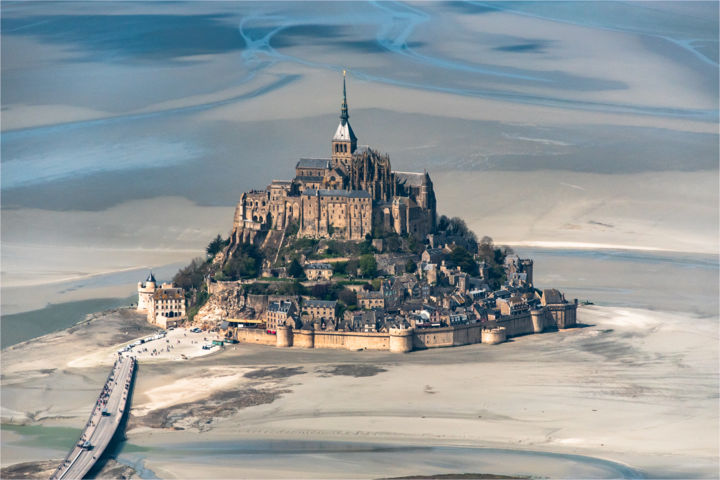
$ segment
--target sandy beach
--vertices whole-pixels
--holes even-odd
[[[712,478],[718,472],[718,408],[716,397],[718,387],[717,326],[713,319],[627,308],[583,307],[580,313],[584,328],[520,337],[500,346],[478,345],[394,355],[388,353],[287,349],[247,345],[227,346],[224,351],[180,363],[172,358],[141,361],[127,434],[127,444],[117,461],[139,465],[162,478],[234,477],[240,469],[252,478],[377,478],[390,475],[486,471],[499,474],[605,478],[635,472],[651,477]],[[105,374],[107,352],[130,341],[125,332],[147,335],[149,329],[133,311],[118,310],[75,328],[3,350],[3,422],[59,427],[80,425]],[[11,439],[3,443],[3,467],[34,456]],[[348,471],[353,462],[361,462],[374,451],[388,460]],[[457,454],[458,464],[441,461]],[[329,459],[319,467],[315,455]],[[464,449],[478,449],[478,455],[467,455]],[[36,460],[48,459],[40,450]]]

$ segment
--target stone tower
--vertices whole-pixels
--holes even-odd
[[[332,168],[337,168],[346,173],[349,172],[353,154],[357,147],[357,139],[349,122],[349,117],[346,93],[346,88],[345,71],[343,71],[343,101],[341,108],[340,122],[332,139],[331,146],[332,155],[331,158],[331,164]]]
[[[156,289],[156,281],[152,271],[150,273],[144,282],[138,282],[138,298],[137,311],[142,312],[148,312],[152,299],[154,293]]]

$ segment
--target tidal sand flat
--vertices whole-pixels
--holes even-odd
[[[718,385],[717,323],[711,319],[682,314],[613,307],[582,307],[583,328],[516,338],[499,346],[477,345],[393,355],[389,353],[288,349],[247,345],[227,346],[223,352],[185,362],[156,362],[141,364],[127,434],[128,448],[118,455],[119,462],[139,466],[162,478],[226,477],[239,468],[257,478],[363,478],[476,471],[512,475],[538,475],[556,478],[631,478],[637,475],[711,479],[717,472],[718,415],[716,397]],[[144,330],[141,316],[122,309],[77,327],[3,350],[3,423],[23,423],[48,427],[81,425],[107,372],[100,359],[97,366],[69,367],[80,356],[121,342]],[[3,439],[3,466],[23,461],[47,459],[51,444],[37,451],[13,437]],[[203,384],[189,393],[188,384]]]
[[[718,2],[361,3],[357,2],[60,3],[2,2],[2,309],[0,477],[43,472],[49,459],[62,458],[90,410],[116,347],[153,331],[143,317],[123,308],[66,328],[92,309],[105,309],[131,294],[150,266],[164,280],[203,249],[218,232],[225,236],[239,192],[292,176],[292,164],[300,156],[325,156],[337,118],[339,72],[348,69],[352,120],[361,144],[382,145],[396,170],[429,170],[440,198],[439,213],[466,218],[473,230],[536,257],[537,285],[553,285],[602,305],[579,309],[583,329],[517,338],[500,346],[479,345],[407,354],[286,350],[239,344],[189,361],[155,358],[141,364],[132,414],[117,460],[147,478],[257,477],[262,478],[365,478],[467,472],[560,478],[718,477],[718,183]]]

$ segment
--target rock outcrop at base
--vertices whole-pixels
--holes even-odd
[[[247,308],[243,289],[240,287],[223,290],[211,295],[207,302],[200,309],[193,319],[194,324],[210,326],[219,326],[221,322],[230,318],[253,318],[255,315],[255,310],[248,306]]]

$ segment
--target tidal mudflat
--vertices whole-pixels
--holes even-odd
[[[90,310],[123,303],[152,266],[159,277],[168,278],[228,225],[240,191],[291,175],[292,158],[326,155],[337,118],[339,72],[348,69],[353,123],[361,142],[383,146],[397,170],[429,169],[442,202],[439,212],[465,218],[474,230],[537,258],[538,286],[551,284],[599,305],[579,310],[584,329],[516,339],[499,347],[473,346],[398,356],[369,352],[321,352],[242,346],[188,362],[150,362],[141,366],[132,422],[118,459],[145,478],[232,477],[239,470],[256,477],[380,477],[467,471],[558,477],[713,477],[717,475],[718,201],[718,3],[712,2],[599,3],[579,2],[401,4],[397,3],[231,3],[150,4],[2,2],[2,316],[2,423],[2,465],[62,458],[68,448],[57,440],[82,423],[108,371],[104,363],[72,363],[149,332],[142,318],[122,309],[63,330]],[[188,385],[201,380],[204,387],[188,397]],[[62,322],[48,322],[51,312],[62,312]]]
[[[718,361],[716,347],[717,323],[714,318],[629,308],[588,306],[581,309],[583,328],[518,338],[499,346],[478,345],[394,355],[384,352],[319,351],[244,345],[228,346],[224,351],[189,361],[155,361],[141,365],[126,437],[128,448],[117,456],[119,463],[138,466],[162,478],[226,477],[238,467],[258,478],[373,477],[477,471],[513,475],[540,475],[558,478],[711,477],[716,473]],[[80,425],[108,368],[102,363],[73,368],[81,354],[125,341],[129,331],[141,335],[143,319],[131,311],[119,310],[77,327],[3,350],[3,422],[48,428]],[[3,438],[3,465],[63,456],[57,443],[40,437],[33,440],[19,432]],[[188,390],[193,383],[203,388]]]

